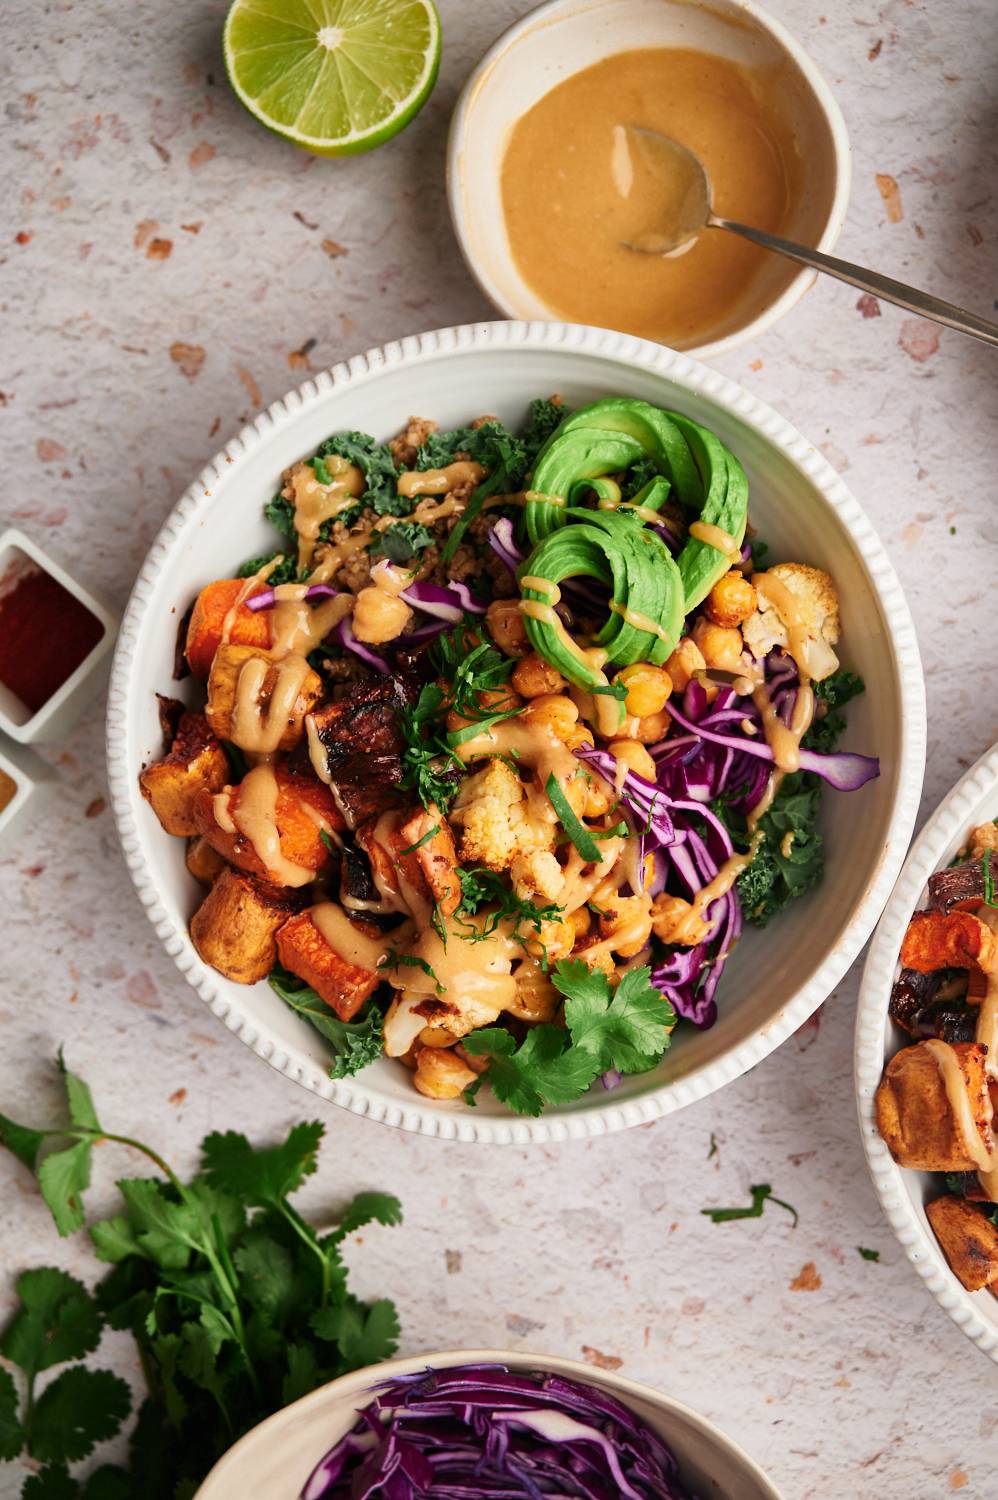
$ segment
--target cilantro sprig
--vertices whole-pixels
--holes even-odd
[[[543,1024],[533,1027],[519,1047],[511,1033],[502,1028],[482,1028],[464,1039],[463,1045],[471,1055],[490,1057],[488,1070],[466,1093],[470,1103],[486,1078],[497,1098],[518,1113],[537,1117],[547,1104],[564,1103],[580,1097],[600,1074],[612,1071],[629,1074],[648,1071],[658,1063],[667,1047],[676,1018],[671,1005],[651,983],[649,967],[627,971],[614,992],[605,974],[590,969],[582,960],[563,960],[555,968],[551,981],[565,998],[564,1027]]]
[[[101,1125],[88,1086],[58,1059],[69,1120],[52,1128],[34,1129],[0,1114],[0,1142],[34,1173],[61,1235],[82,1227],[93,1149],[100,1142],[113,1142],[143,1155],[157,1175],[119,1180],[122,1211],[88,1226],[97,1258],[110,1268],[91,1295],[77,1279],[49,1266],[26,1271],[16,1281],[19,1305],[0,1338],[0,1352],[20,1373],[21,1394],[10,1372],[0,1369],[0,1458],[13,1459],[24,1451],[45,1466],[25,1482],[21,1500],[174,1500],[191,1496],[221,1453],[266,1415],[343,1372],[386,1358],[396,1347],[399,1330],[394,1304],[384,1299],[368,1305],[349,1292],[342,1248],[346,1236],[367,1223],[397,1224],[401,1213],[397,1199],[381,1193],[359,1193],[330,1231],[318,1233],[289,1199],[315,1171],[324,1126],[317,1122],[298,1123],[280,1144],[256,1149],[238,1132],[213,1133],[202,1144],[201,1169],[185,1183],[152,1147]],[[132,1437],[127,1468],[106,1464],[79,1482],[67,1468],[117,1432],[130,1410],[130,1388],[110,1372],[75,1363],[96,1351],[105,1327],[132,1332],[148,1387]]]

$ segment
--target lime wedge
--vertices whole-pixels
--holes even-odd
[[[337,156],[362,152],[384,143],[400,132],[428,98],[437,76],[441,43],[440,21],[432,0],[234,0],[226,19],[223,38],[224,57],[231,85],[241,102],[263,124],[292,143],[319,155]]]

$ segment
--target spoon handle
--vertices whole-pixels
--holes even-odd
[[[855,287],[994,346],[998,346],[998,325],[946,301],[876,272],[752,227],[711,214],[706,226],[726,229],[802,265],[825,272]]]

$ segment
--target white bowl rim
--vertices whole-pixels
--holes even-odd
[[[998,1300],[992,1298],[994,1313],[984,1318],[979,1298],[991,1293],[969,1294],[949,1267],[933,1233],[918,1217],[907,1188],[911,1172],[897,1164],[877,1130],[875,1118],[875,1094],[885,1065],[884,1026],[901,945],[911,915],[921,903],[929,875],[939,868],[948,846],[968,832],[975,808],[992,793],[998,804],[998,742],[987,750],[944,797],[914,842],[879,923],[864,968],[855,1025],[854,1074],[860,1128],[870,1174],[888,1220],[908,1258],[938,1302],[969,1338],[998,1365]]]
[[[330,1403],[368,1394],[371,1388],[383,1381],[434,1367],[442,1369],[465,1364],[503,1364],[517,1368],[528,1367],[606,1389],[626,1400],[628,1396],[646,1402],[668,1415],[680,1417],[699,1429],[707,1442],[727,1453],[769,1496],[769,1500],[783,1500],[772,1481],[745,1450],[717,1425],[690,1406],[642,1382],[574,1360],[526,1351],[468,1350],[439,1351],[397,1358],[347,1373],[276,1412],[248,1432],[213,1466],[193,1500],[215,1500],[208,1486],[225,1477],[225,1470],[243,1454],[240,1450],[272,1437],[286,1424]]]
[[[560,12],[574,8],[592,8],[604,0],[547,0],[506,29],[495,41],[466,80],[453,110],[448,135],[446,162],[447,201],[453,230],[469,273],[488,300],[511,320],[523,315],[501,292],[477,261],[465,224],[460,166],[470,111],[481,83],[503,52],[529,30]],[[814,249],[830,254],[839,238],[847,213],[852,175],[852,153],[845,119],[831,88],[809,54],[782,23],[753,0],[736,0],[737,9],[769,35],[796,63],[812,91],[831,133],[835,187],[824,230]],[[802,267],[775,301],[740,329],[721,338],[692,346],[681,352],[696,359],[711,359],[759,336],[792,309],[816,281],[819,273]]]
[[[916,816],[925,758],[925,694],[914,625],[896,573],[870,521],[828,460],[778,413],[720,373],[666,347],[615,331],[562,323],[493,322],[449,327],[389,343],[324,371],[262,412],[221,450],[193,482],[167,518],[139,572],[123,618],[112,668],[107,715],[107,757],[110,798],[125,859],[141,900],[166,950],[207,1006],[260,1057],[319,1096],[357,1113],[407,1130],[444,1139],[518,1145],[595,1137],[657,1119],[704,1097],[761,1061],[811,1016],[845,974],[873,930],[899,871]],[[145,859],[132,811],[132,780],[137,772],[126,756],[126,726],[136,641],[162,557],[191,517],[207,509],[220,474],[230,472],[273,430],[342,385],[366,382],[387,367],[411,366],[458,351],[512,346],[524,349],[561,349],[637,364],[683,385],[693,397],[703,395],[753,426],[809,481],[850,532],[882,608],[898,674],[901,749],[890,846],[875,870],[841,940],[775,1018],[714,1062],[634,1099],[617,1102],[607,1093],[567,1115],[499,1119],[442,1110],[413,1092],[413,1103],[403,1109],[368,1090],[361,1075],[335,1081],[319,1071],[304,1054],[282,1050],[241,1003],[218,991],[216,974],[186,949],[186,937],[160,902],[155,870]]]

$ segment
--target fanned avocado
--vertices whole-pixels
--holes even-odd
[[[739,546],[743,541],[747,522],[748,482],[740,463],[714,434],[678,413],[672,413],[672,418],[684,436],[702,479],[704,495],[700,509],[699,519],[728,533]],[[686,614],[695,608],[731,566],[730,556],[705,542],[690,537],[677,560],[683,581]]]
[[[625,434],[593,427],[569,428],[570,418],[561,424],[539,455],[535,465],[528,497],[525,512],[525,525],[531,542],[536,543],[565,523],[565,508],[573,497],[573,491],[583,487],[601,492],[603,476],[627,468],[645,454],[641,444]]]

